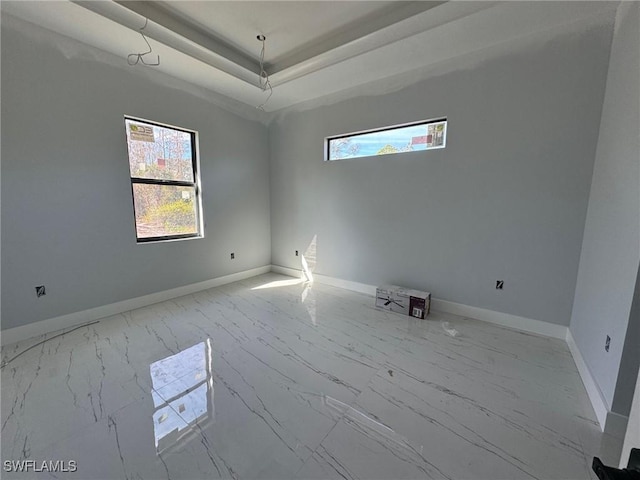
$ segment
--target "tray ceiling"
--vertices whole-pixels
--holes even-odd
[[[264,107],[265,111],[274,111],[333,93],[355,88],[366,83],[429,66],[439,62],[528,35],[538,34],[586,19],[613,18],[618,2],[570,2],[347,1],[118,1],[102,1],[0,2],[1,13],[12,15],[121,57],[125,65],[128,53],[144,51],[146,47],[138,31],[147,23],[144,31],[161,62],[159,67],[136,66],[130,68],[153,68],[251,106],[262,104],[268,94],[259,88],[261,42],[255,38],[259,33],[266,36],[265,68],[273,88],[272,96]]]

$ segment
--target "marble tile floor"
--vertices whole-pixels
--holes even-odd
[[[433,311],[425,321],[375,309],[369,296],[322,285],[306,285],[294,278],[267,274],[104,319],[48,341],[26,352],[4,367],[1,374],[1,478],[160,479],[244,478],[249,479],[596,479],[589,468],[593,455],[603,455],[606,444],[565,342]],[[2,348],[4,362],[44,338],[40,337]],[[29,472],[7,471],[23,465]]]

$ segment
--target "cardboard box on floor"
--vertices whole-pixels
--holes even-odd
[[[377,288],[376,293],[376,307],[398,313],[422,319],[424,319],[430,310],[431,293],[417,290],[409,289],[395,285],[384,285]]]

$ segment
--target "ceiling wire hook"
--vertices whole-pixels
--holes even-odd
[[[147,39],[143,31],[147,26],[148,22],[148,18],[145,18],[145,22],[144,26],[140,29],[140,33],[148,48],[148,51],[144,52],[136,53],[132,53],[127,56],[127,62],[130,66],[134,66],[140,63],[147,66],[160,66],[160,58],[158,54],[156,62],[145,62],[144,56],[152,53],[153,52],[152,48]]]
[[[273,93],[273,89],[270,82],[269,76],[265,69],[264,65],[265,49],[266,36],[261,34],[260,34],[255,38],[262,43],[262,47],[260,57],[260,64],[259,81],[258,86],[264,93],[268,88],[269,94],[264,102],[255,108],[260,110],[265,111],[264,107],[267,103],[271,97]]]

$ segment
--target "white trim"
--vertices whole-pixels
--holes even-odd
[[[376,293],[376,287],[371,285],[341,279],[315,273],[312,273],[313,279],[319,283],[349,290],[375,297]],[[280,266],[278,265],[272,265],[271,271],[275,273],[281,274],[297,278],[304,278],[304,274],[303,270]]]
[[[285,267],[277,265],[271,265],[271,272],[280,274],[296,278],[302,278],[303,274],[302,270]]]
[[[313,278],[319,282],[319,283],[365,294],[374,297],[376,296],[376,286],[345,280],[323,275],[313,273]]]
[[[17,327],[2,330],[0,337],[0,344],[6,345],[44,334],[87,323],[92,321],[150,305],[160,302],[245,279],[270,272],[271,266],[268,265],[243,271],[188,285],[114,303],[32,323]]]
[[[593,408],[602,431],[604,431],[609,411],[607,403],[589,369],[569,329],[567,328],[566,341],[575,363]]]
[[[434,310],[483,321],[535,334],[564,340],[568,327],[547,322],[481,308],[434,298],[431,304]]]
[[[546,322],[462,304],[439,299],[432,298],[431,307],[434,310],[474,319],[540,335],[565,340],[567,331],[567,327]],[[342,288],[372,296],[376,295],[376,286],[350,281],[313,273],[313,276],[319,283]],[[302,275],[301,270],[273,265],[271,271],[298,278]]]

